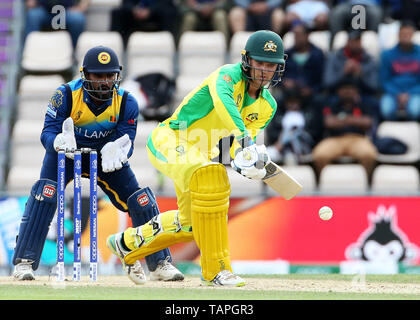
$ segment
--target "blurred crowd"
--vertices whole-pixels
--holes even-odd
[[[282,36],[289,31],[298,23],[302,23],[311,30],[329,30],[333,38],[337,32],[351,28],[352,23],[359,23],[362,29],[377,31],[380,23],[391,19],[412,21],[416,28],[420,28],[420,0],[267,0],[120,0],[120,5],[112,10],[110,31],[119,31],[126,41],[133,31],[170,31],[178,39],[183,32],[190,30],[218,30],[224,33],[228,41],[234,33],[241,31],[254,31],[262,29],[270,29]],[[40,30],[43,25],[47,25],[53,16],[52,8],[57,5],[62,5],[66,9],[66,22],[75,44],[86,23],[85,14],[93,0],[25,0],[27,12],[25,34],[35,30]],[[358,5],[364,6],[365,12],[356,21],[351,22],[358,11]]]
[[[318,176],[323,167],[343,157],[348,157],[362,164],[370,177],[374,168],[378,152],[392,154],[404,152],[404,147],[399,141],[379,139],[375,133],[381,121],[420,121],[420,46],[414,43],[413,36],[420,28],[420,0],[213,0],[122,0],[121,5],[112,10],[110,31],[117,31],[122,35],[125,45],[131,33],[138,31],[170,31],[178,41],[185,31],[208,31],[219,30],[224,34],[228,45],[233,34],[240,31],[272,30],[283,36],[287,33],[294,34],[294,45],[286,50],[288,57],[282,84],[271,90],[278,103],[278,110],[267,130],[266,141],[273,160],[288,164],[312,163]],[[26,0],[26,24],[25,35],[32,31],[41,29],[51,15],[51,8],[59,3],[67,8],[66,13],[68,29],[75,44],[85,25],[85,13],[89,6],[89,0]],[[398,43],[389,49],[382,49],[378,57],[372,56],[362,44],[363,31],[378,32],[378,25],[399,20]],[[311,41],[309,36],[313,31],[329,31],[331,36],[327,52]],[[344,46],[336,50],[331,49],[334,38],[343,29],[349,33]],[[363,6],[363,15],[359,13]]]

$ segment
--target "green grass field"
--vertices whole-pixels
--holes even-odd
[[[145,285],[135,286],[124,276],[101,277],[97,283],[92,283],[86,279],[79,283],[68,281],[61,283],[53,282],[43,278],[32,281],[18,282],[7,279],[0,280],[0,300],[7,300],[420,300],[420,275],[368,275],[362,278],[348,275],[330,274],[320,275],[296,274],[268,276],[243,276],[247,281],[247,285],[243,287],[226,289],[200,286],[199,276],[189,276],[182,282],[171,283],[167,282],[149,282]]]

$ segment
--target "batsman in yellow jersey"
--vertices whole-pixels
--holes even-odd
[[[178,210],[167,211],[158,215],[145,224],[136,228],[129,228],[123,232],[109,236],[106,242],[109,248],[129,265],[141,258],[180,242],[196,241],[201,254],[202,283],[206,285],[229,286],[242,286],[246,281],[232,273],[228,241],[227,225],[230,191],[230,183],[224,165],[210,161],[220,152],[217,146],[221,138],[233,135],[235,139],[231,149],[232,160],[231,165],[237,172],[250,179],[262,179],[266,173],[264,166],[270,160],[264,145],[254,144],[257,135],[268,125],[276,111],[276,101],[267,89],[280,82],[284,71],[286,57],[281,38],[274,32],[262,30],[254,33],[250,36],[242,53],[242,62],[222,66],[209,75],[200,85],[187,95],[171,117],[159,124],[149,135],[147,146],[149,159],[158,170],[173,180],[177,195]]]

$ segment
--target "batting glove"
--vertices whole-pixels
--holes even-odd
[[[131,146],[131,141],[128,135],[126,133],[125,135],[112,142],[107,142],[101,150],[102,162],[102,168],[103,172],[112,172],[121,169],[124,163],[128,162],[128,154],[130,150]]]
[[[74,128],[73,119],[70,117],[63,122],[62,127],[62,133],[58,134],[54,140],[53,144],[54,148],[57,152],[60,150],[64,150],[66,154],[66,158],[67,157],[71,159],[75,158],[73,153],[76,148],[77,150],[76,140],[74,134]]]
[[[265,177],[266,173],[265,165],[271,160],[267,152],[265,145],[256,145],[254,144],[243,149],[236,155],[234,160],[231,161],[231,165],[233,169],[249,179],[260,180]]]

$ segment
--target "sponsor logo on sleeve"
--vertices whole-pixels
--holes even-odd
[[[150,202],[148,197],[146,193],[144,193],[140,194],[137,198],[137,202],[138,202],[140,206],[146,206]]]

